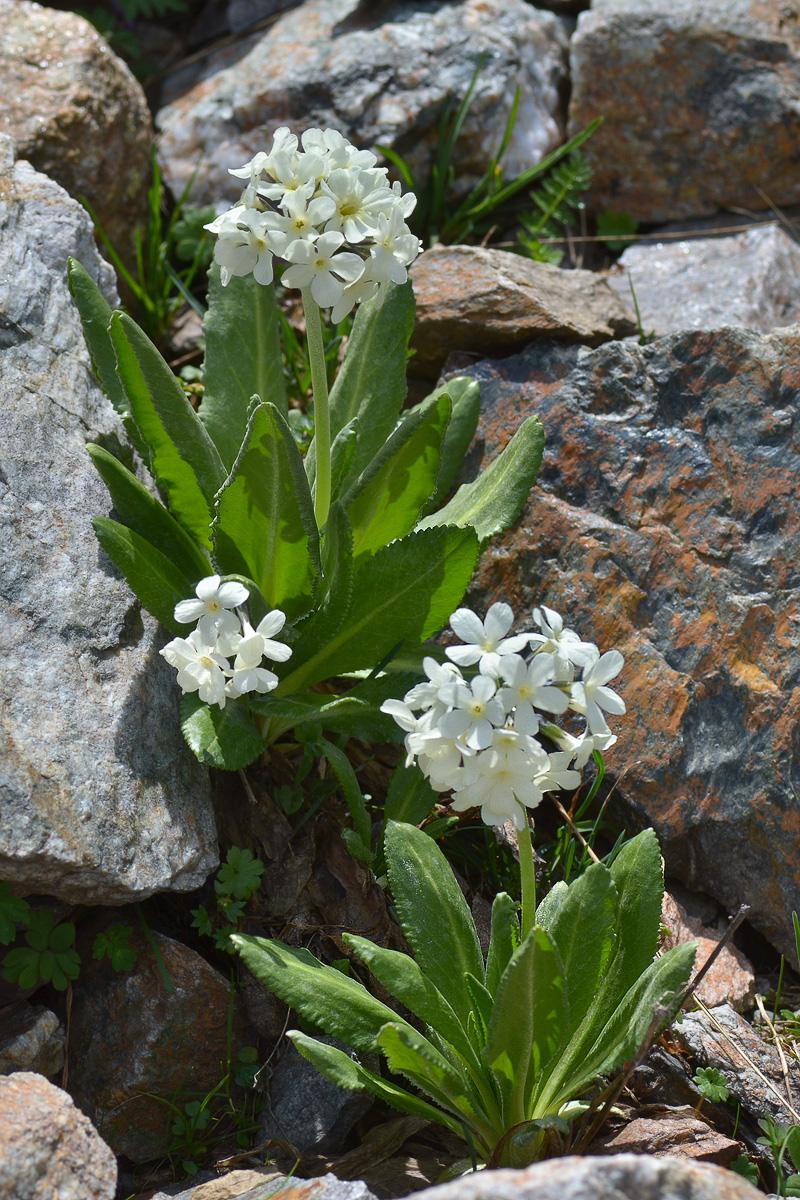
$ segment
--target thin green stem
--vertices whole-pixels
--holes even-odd
[[[520,868],[522,896],[522,940],[526,937],[535,924],[536,904],[536,890],[535,867],[528,813],[524,806],[520,805],[524,814],[523,827],[518,832],[518,841]]]
[[[301,289],[306,325],[314,410],[315,428],[316,478],[315,515],[318,527],[322,528],[327,520],[331,497],[331,446],[329,401],[321,314],[318,306],[311,293],[310,287]]]

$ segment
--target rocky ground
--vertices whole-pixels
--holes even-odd
[[[279,766],[211,777],[180,737],[173,674],[157,653],[165,638],[100,553],[88,520],[110,505],[83,444],[121,445],[125,432],[94,379],[66,279],[66,257],[78,257],[113,304],[119,283],[96,247],[83,196],[129,266],[146,222],[151,147],[173,198],[188,185],[191,202],[227,207],[237,196],[227,171],[263,147],[276,126],[334,125],[360,145],[384,144],[405,155],[420,178],[431,166],[442,107],[480,72],[454,163],[458,186],[477,176],[500,141],[517,87],[520,110],[503,165],[509,176],[536,161],[599,115],[604,122],[583,148],[594,171],[583,224],[576,222],[563,270],[487,244],[430,248],[412,269],[417,305],[411,387],[415,395],[458,372],[480,381],[482,415],[466,468],[473,474],[505,444],[523,416],[538,412],[548,436],[542,473],[519,522],[483,554],[468,597],[476,608],[503,598],[521,614],[541,602],[568,613],[627,660],[619,688],[629,710],[600,795],[614,831],[656,827],[666,864],[665,945],[699,937],[701,965],[741,904],[750,913],[699,988],[697,1006],[650,1052],[588,1154],[439,1185],[429,1200],[514,1195],[747,1200],[758,1192],[726,1166],[746,1152],[767,1192],[776,1182],[758,1120],[800,1124],[798,1022],[770,1026],[774,1008],[800,1008],[792,911],[800,911],[798,768],[798,536],[800,293],[798,118],[800,6],[748,0],[543,0],[381,1],[377,0],[213,0],[111,29],[147,88],[81,16],[19,0],[0,0],[0,228],[0,551],[6,669],[0,673],[0,877],[11,894],[76,925],[81,972],[67,990],[0,984],[0,1193],[13,1197],[215,1197],[370,1200],[428,1188],[464,1148],[415,1119],[376,1110],[326,1084],[281,1041],[288,1013],[250,976],[231,984],[232,958],[192,926],[191,909],[212,905],[220,848],[249,847],[265,865],[263,888],[248,902],[242,928],[306,945],[329,961],[344,956],[343,929],[389,944],[396,936],[383,891],[341,842],[342,811],[335,793],[303,824],[273,798],[292,777]],[[642,237],[619,256],[591,239],[596,215],[611,208],[638,220]],[[136,959],[121,972],[91,957],[97,936],[123,923]],[[398,752],[354,747],[377,798]],[[486,880],[465,855],[459,865],[479,928],[487,922]],[[704,1099],[693,1078],[700,1065],[726,1074],[728,1100]],[[545,803],[536,830],[546,842],[561,820]],[[195,350],[191,320],[172,346],[176,358]]]

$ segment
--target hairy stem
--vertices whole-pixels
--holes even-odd
[[[522,898],[522,924],[521,935],[523,941],[535,924],[536,904],[536,889],[535,868],[528,811],[520,804],[524,814],[523,827],[518,832],[518,841]]]
[[[315,426],[316,475],[315,514],[317,525],[321,530],[327,520],[331,497],[331,447],[329,402],[321,316],[319,308],[311,293],[310,287],[301,289],[307,333],[308,350],[311,373]]]

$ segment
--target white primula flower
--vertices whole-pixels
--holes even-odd
[[[279,252],[283,244],[275,243],[275,233],[269,229],[268,214],[241,206],[237,206],[207,226],[218,234],[213,256],[220,267],[220,280],[225,287],[232,276],[242,277],[252,273],[257,282],[263,285],[269,284],[273,277],[273,250]]]
[[[286,241],[280,252],[282,257],[286,257],[286,248],[296,239],[312,240],[317,238],[321,231],[321,227],[334,210],[334,203],[326,196],[310,199],[302,192],[286,193],[282,202],[283,214],[269,213],[269,227],[280,231],[286,235]]]
[[[407,279],[407,267],[419,254],[421,247],[419,239],[411,234],[404,221],[402,207],[395,205],[389,215],[382,213],[378,216],[375,230],[373,234],[374,243],[370,248],[373,278],[380,282],[392,282],[403,285]]]
[[[549,755],[549,762],[547,766],[538,770],[535,777],[536,784],[545,792],[559,790],[573,790],[578,787],[581,781],[581,775],[579,770],[573,768],[571,764],[572,755],[567,752],[557,752]]]
[[[334,307],[342,297],[346,283],[353,283],[363,271],[364,263],[359,256],[348,252],[336,253],[345,242],[341,233],[324,233],[316,243],[298,240],[291,243],[286,252],[287,259],[293,264],[283,273],[282,280],[285,286],[303,288],[310,286],[313,298],[321,308]]]
[[[552,724],[546,724],[541,726],[541,732],[572,759],[574,768],[579,771],[586,765],[595,750],[602,754],[617,742],[617,736],[609,732],[594,734],[588,733],[588,727],[581,736],[576,737]]]
[[[247,620],[243,620],[243,636],[236,652],[242,660],[259,663],[263,657],[275,662],[285,662],[292,656],[292,648],[281,642],[273,640],[273,635],[279,632],[284,627],[286,618],[282,610],[277,609],[269,611],[254,630]]]
[[[495,730],[491,747],[466,760],[458,781],[451,807],[458,812],[480,806],[482,820],[488,825],[502,825],[510,818],[520,830],[526,819],[522,805],[532,809],[541,801],[543,793],[535,778],[549,768],[549,756],[534,738],[507,729]]]
[[[325,165],[321,156],[316,154],[302,153],[298,154],[284,149],[272,151],[265,169],[274,182],[267,181],[259,186],[259,195],[278,203],[282,202],[288,194],[300,191],[309,198],[314,194],[318,180],[324,175]]]
[[[438,719],[438,727],[446,737],[462,740],[467,747],[474,750],[483,750],[491,744],[495,727],[503,725],[505,718],[505,710],[500,700],[495,696],[496,686],[495,680],[485,675],[477,675],[468,687],[461,683],[454,683],[441,689],[442,696],[453,708]]]
[[[593,643],[583,642],[577,633],[570,629],[564,629],[563,618],[554,610],[543,605],[533,609],[533,618],[542,633],[530,635],[530,644],[535,650],[554,654],[565,661],[581,666],[591,661],[598,651]]]
[[[445,712],[449,704],[445,690],[450,684],[464,682],[458,667],[452,663],[441,664],[431,656],[424,656],[422,665],[428,681],[419,683],[407,692],[404,700],[412,709],[437,710],[440,716]]]
[[[358,304],[371,299],[379,294],[381,290],[381,285],[371,278],[371,262],[367,261],[364,265],[363,273],[355,282],[346,286],[340,299],[333,308],[331,314],[331,323],[338,324]],[[379,308],[382,304],[382,295],[377,303]]]
[[[500,659],[503,655],[515,653],[527,646],[531,635],[525,634],[506,637],[513,622],[513,610],[506,603],[493,603],[488,611],[484,622],[472,610],[462,608],[453,613],[449,622],[452,629],[465,645],[448,647],[445,652],[450,659],[461,666],[468,666],[478,662],[481,673],[497,676]]]
[[[570,708],[585,715],[590,734],[608,735],[609,730],[601,710],[616,715],[624,714],[627,710],[624,701],[613,691],[605,685],[618,675],[624,665],[623,655],[617,650],[610,650],[601,656],[597,655],[583,671],[582,680],[571,685],[571,693]]]
[[[273,144],[270,153],[260,151],[246,164],[242,167],[229,169],[229,174],[235,177],[245,179],[269,170],[271,155],[277,152],[282,152],[292,154],[298,151],[298,139],[286,126],[277,128],[273,136]]]
[[[500,689],[499,697],[507,712],[514,708],[514,727],[518,732],[532,735],[536,733],[540,723],[534,707],[552,713],[562,713],[568,710],[569,696],[552,684],[557,668],[556,655],[540,654],[535,656],[529,665],[519,654],[503,655],[499,663],[499,673],[508,685]]]
[[[203,639],[199,629],[192,632],[186,639],[176,638],[165,646],[159,653],[178,671],[177,682],[184,693],[198,692],[201,700],[208,704],[217,704],[221,708],[225,708],[228,661]]]
[[[406,740],[409,747],[416,754],[419,768],[428,779],[435,791],[445,791],[450,789],[463,758],[471,753],[463,744],[443,735],[437,729],[417,734],[409,734]]]
[[[237,655],[234,661],[232,673],[226,687],[226,695],[237,697],[249,692],[266,693],[275,689],[279,681],[274,672],[262,667],[258,663],[249,661]]]
[[[308,152],[318,154],[325,162],[328,174],[335,170],[348,168],[367,169],[374,168],[378,158],[371,152],[357,149],[338,131],[330,128],[323,131],[315,128],[305,131],[302,135],[302,148]],[[380,170],[385,175],[385,168]]]
[[[324,195],[330,199],[333,209],[325,227],[326,232],[335,231],[341,232],[349,243],[353,244],[361,242],[375,234],[380,214],[388,214],[396,203],[395,195],[383,179],[365,171],[357,171],[352,169],[334,170],[320,185]]]
[[[179,602],[174,608],[174,620],[184,625],[198,620],[198,632],[205,643],[213,647],[221,631],[226,634],[241,633],[239,622],[232,610],[246,602],[249,596],[249,590],[240,583],[233,581],[222,583],[220,575],[212,575],[201,580],[196,587],[196,599],[190,599]]]

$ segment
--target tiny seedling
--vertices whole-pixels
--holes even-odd
[[[75,925],[68,921],[57,925],[50,909],[40,909],[31,913],[25,935],[27,947],[17,947],[6,954],[3,965],[3,976],[7,982],[14,983],[24,989],[33,988],[43,983],[52,983],[57,990],[66,990],[70,982],[79,976],[80,958],[73,947],[75,939]]]
[[[132,969],[136,962],[137,952],[130,942],[130,937],[133,931],[132,926],[115,923],[96,935],[93,945],[93,959],[100,960],[107,957],[115,971],[127,971]]]

